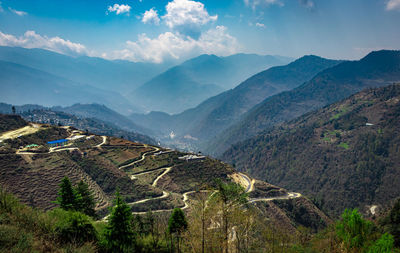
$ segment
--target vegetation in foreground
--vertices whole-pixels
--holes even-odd
[[[5,252],[225,252],[367,252],[399,252],[400,240],[400,199],[383,218],[374,223],[363,218],[357,210],[346,210],[337,222],[318,234],[312,234],[307,228],[299,227],[296,234],[277,230],[267,221],[262,220],[251,207],[245,206],[246,194],[241,187],[233,183],[217,182],[217,191],[204,191],[197,194],[192,210],[186,214],[179,208],[174,209],[172,214],[155,214],[150,211],[144,216],[133,216],[130,209],[117,191],[111,213],[106,222],[97,221],[85,214],[93,205],[90,191],[81,191],[86,188],[82,182],[74,188],[66,177],[60,185],[58,202],[61,207],[46,212],[23,205],[12,195],[0,188],[0,251]]]

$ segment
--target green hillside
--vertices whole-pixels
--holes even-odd
[[[300,116],[306,113],[341,100],[366,88],[373,87],[379,87],[391,84],[400,81],[400,51],[396,51],[382,50],[383,51],[372,52],[359,61],[344,62],[331,68],[324,70],[313,78],[296,89],[278,94],[267,99],[255,107],[244,115],[242,120],[225,131],[219,136],[210,142],[206,147],[208,152],[215,155],[221,154],[233,144],[251,137],[269,128]]]
[[[236,144],[223,155],[223,159],[235,165],[238,170],[247,172],[253,176],[295,191],[299,191],[313,199],[325,212],[335,215],[342,213],[345,208],[358,208],[367,214],[371,214],[370,208],[376,205],[378,209],[387,205],[400,196],[400,188],[395,186],[400,185],[400,158],[399,154],[400,146],[400,84],[376,89],[370,89],[363,91],[340,102],[303,116],[243,142]]]

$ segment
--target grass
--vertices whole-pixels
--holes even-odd
[[[348,148],[349,150],[349,144],[345,142],[341,143],[337,146],[340,147],[341,147],[347,150]]]
[[[344,108],[343,106],[340,110],[340,112],[334,115],[330,118],[330,120],[334,120],[338,119],[350,110],[349,109],[346,105]]]

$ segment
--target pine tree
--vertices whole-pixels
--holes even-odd
[[[77,197],[78,210],[84,213],[89,216],[94,217],[96,217],[95,206],[96,204],[93,195],[92,191],[89,188],[88,184],[82,181],[80,181],[75,189]]]
[[[60,189],[58,193],[57,202],[63,210],[76,210],[77,204],[76,194],[68,177],[64,177],[60,185]]]
[[[170,234],[176,233],[177,245],[177,249],[179,253],[180,251],[180,240],[182,232],[183,232],[187,229],[188,225],[184,212],[179,208],[175,208],[172,213],[168,223],[168,230]]]
[[[116,196],[114,201],[114,205],[112,208],[110,216],[108,219],[108,224],[105,235],[107,242],[108,249],[112,252],[132,252],[134,247],[134,242],[135,238],[134,233],[132,229],[132,215],[131,210],[122,198],[118,190],[117,189]]]

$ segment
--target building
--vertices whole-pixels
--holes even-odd
[[[69,140],[65,139],[59,139],[61,140],[56,140],[47,142],[47,144],[51,147],[59,147],[67,145],[69,142]]]

